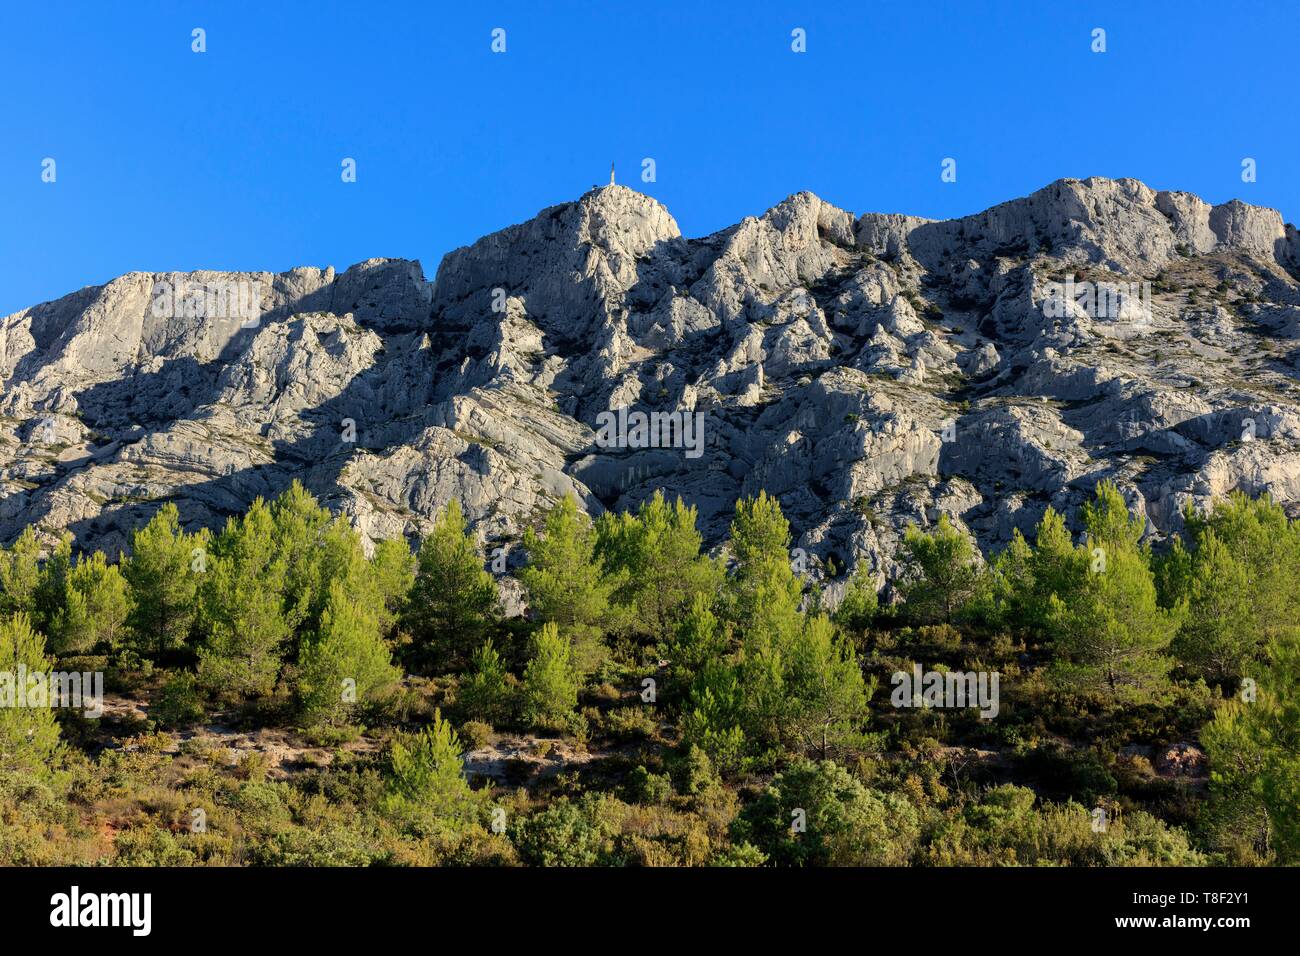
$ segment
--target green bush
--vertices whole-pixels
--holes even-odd
[[[597,865],[603,862],[611,849],[612,830],[602,825],[590,800],[576,802],[562,797],[548,807],[524,819],[515,827],[512,837],[522,859],[530,865],[576,867]]]
[[[493,727],[485,722],[471,719],[460,726],[460,734],[469,749],[474,750],[484,747],[491,743],[494,735]]]
[[[777,865],[834,865],[867,866],[900,865],[907,863],[920,833],[920,817],[915,807],[898,795],[869,789],[832,761],[813,762],[801,759],[776,776],[758,799],[743,810],[734,827],[733,841],[753,843]]]
[[[649,772],[645,766],[639,764],[629,776],[626,786],[629,799],[636,803],[651,804],[665,804],[673,795],[673,788],[668,776]]]
[[[149,711],[150,717],[163,727],[174,728],[185,726],[202,720],[204,716],[203,701],[194,675],[186,670],[170,675],[159,690],[156,698]]]

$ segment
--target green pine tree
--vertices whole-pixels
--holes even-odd
[[[458,736],[439,711],[435,711],[433,724],[416,734],[395,740],[390,751],[390,766],[387,782],[386,804],[389,811],[400,816],[422,820],[440,828],[457,829],[473,821],[479,802],[464,776],[463,748]]]
[[[534,653],[524,670],[522,686],[522,716],[528,724],[545,729],[561,729],[576,709],[578,692],[580,684],[571,641],[561,633],[553,621],[542,626],[535,640]]]
[[[1233,863],[1251,863],[1271,860],[1288,867],[1300,864],[1300,817],[1295,810],[1300,804],[1300,627],[1284,628],[1269,644],[1267,665],[1253,693],[1223,705],[1201,733],[1211,767],[1211,802],[1205,818],[1219,845],[1229,852]]]
[[[58,543],[41,565],[33,598],[33,624],[45,634],[54,637],[56,621],[62,611],[66,595],[68,576],[73,565],[72,550],[72,535],[66,531],[61,534]]]
[[[872,625],[879,610],[879,597],[875,578],[864,562],[859,564],[848,581],[844,596],[832,615],[833,622],[848,633],[860,634]]]
[[[777,647],[797,631],[799,624],[797,613],[803,585],[791,567],[789,526],[776,499],[761,491],[757,498],[737,500],[731,528],[731,550],[735,558],[735,566],[729,581],[730,617],[744,635],[747,645],[759,640]]]
[[[222,533],[213,540],[202,589],[203,615],[209,639],[199,652],[198,680],[211,692],[234,702],[268,696],[274,688],[284,655],[298,622],[290,615],[304,612],[299,602],[287,613],[283,602],[287,561],[276,547],[273,518],[266,503],[259,497],[241,519],[230,519]]]
[[[380,603],[378,609],[381,631],[386,635],[391,633],[406,612],[409,596],[416,578],[416,560],[406,539],[400,538],[376,541],[370,564],[370,569],[376,595]]]
[[[1300,523],[1289,521],[1283,509],[1267,495],[1254,500],[1239,492],[1234,492],[1227,500],[1216,502],[1209,515],[1200,515],[1189,509],[1186,515],[1186,539],[1197,546],[1208,531],[1212,531],[1233,557],[1245,570],[1251,584],[1250,593],[1253,615],[1261,648],[1300,618],[1300,530]]]
[[[109,564],[101,551],[88,557],[82,556],[65,576],[63,599],[55,614],[51,629],[53,649],[60,654],[86,653],[97,647],[116,648],[124,635],[130,608],[127,583],[117,566]]]
[[[512,695],[505,667],[490,638],[478,648],[471,661],[468,674],[459,690],[458,699],[466,714],[471,718],[484,721],[497,726],[510,718]]]
[[[1037,527],[1033,552],[1029,564],[1028,593],[1024,595],[1023,603],[1034,625],[1046,629],[1052,596],[1068,602],[1084,587],[1088,579],[1091,560],[1088,550],[1075,547],[1061,515],[1049,506]]]
[[[137,645],[143,651],[159,654],[184,644],[190,634],[198,608],[197,591],[207,560],[208,537],[206,532],[190,535],[180,530],[177,508],[169,502],[161,508],[147,524],[132,534],[130,558],[120,563],[121,571],[129,586],[130,608],[127,623]]]
[[[1103,480],[1096,485],[1093,501],[1082,504],[1080,515],[1084,527],[1094,547],[1100,547],[1110,550],[1137,551],[1147,523],[1142,517],[1131,513],[1116,485],[1110,481]]]
[[[713,661],[705,664],[696,676],[690,692],[690,700],[682,715],[681,726],[683,745],[698,747],[722,774],[734,774],[745,768],[750,744],[742,727],[745,707],[738,668],[725,661]]]
[[[20,613],[0,617],[0,772],[11,772],[40,779],[48,778],[60,749],[59,728],[48,698],[43,706],[29,697],[24,701],[28,706],[18,706],[26,688],[19,685],[20,666],[27,673],[50,673],[53,664],[45,654],[45,643],[41,634],[33,629],[28,614]]]
[[[303,647],[298,666],[297,689],[302,714],[306,724],[340,724],[355,719],[360,708],[375,701],[383,691],[395,685],[401,678],[400,670],[392,663],[389,649],[381,637],[377,613],[369,601],[358,600],[348,594],[340,581],[334,581],[321,620],[319,633]]]
[[[968,537],[952,525],[946,514],[942,514],[933,531],[925,532],[910,524],[905,532],[901,557],[904,569],[901,589],[904,597],[906,611],[912,618],[923,623],[952,623],[957,614],[976,596],[980,582],[980,571],[973,546]]]
[[[851,738],[864,720],[873,688],[869,689],[851,644],[841,636],[830,620],[819,616],[807,618],[788,654],[788,671],[785,681],[789,702],[783,732],[805,751],[815,749],[822,760],[826,759],[832,746]]]
[[[1252,585],[1245,568],[1211,530],[1202,536],[1194,554],[1184,593],[1179,597],[1187,602],[1188,612],[1172,647],[1174,655],[1187,666],[1192,673],[1212,683],[1234,686],[1261,651],[1251,595]]]
[[[0,547],[0,614],[26,613],[30,615],[36,611],[36,599],[40,578],[40,545],[33,528],[29,526],[23,530],[12,546],[8,548]]]
[[[1163,698],[1173,661],[1165,654],[1182,620],[1182,610],[1161,608],[1157,601],[1154,579],[1144,553],[1126,548],[1097,554],[1088,547],[1083,553],[1093,555],[1093,569],[1082,588],[1067,601],[1053,595],[1049,603],[1048,626],[1058,660],[1054,666],[1055,677],[1065,686],[1077,691],[1101,694],[1113,703],[1145,703]]]
[[[448,504],[431,533],[423,542],[418,553],[416,573],[408,604],[407,625],[413,638],[412,656],[415,666],[427,672],[439,671],[463,664],[480,643],[498,614],[499,597],[495,581],[485,569],[474,536],[468,533],[459,503],[453,499]]]
[[[617,583],[605,574],[603,563],[596,552],[596,533],[589,518],[578,510],[576,498],[566,495],[547,513],[542,536],[529,529],[525,532],[524,545],[528,555],[528,564],[517,575],[528,590],[529,608],[538,619],[556,624],[560,632],[572,643],[576,666],[584,673],[590,673],[604,657],[605,650],[601,641],[603,628],[610,614],[610,595]]]
[[[321,506],[299,481],[294,480],[289,488],[271,502],[269,508],[272,525],[272,536],[277,553],[284,565],[285,602],[293,616],[304,621],[306,628],[314,631],[319,625],[319,617],[328,599],[331,580],[324,567],[325,552],[323,546],[325,535],[333,520],[329,511]],[[355,546],[360,550],[359,539]]]
[[[723,576],[719,564],[700,554],[702,539],[696,525],[696,510],[678,498],[673,506],[668,504],[659,490],[643,503],[636,514],[606,512],[597,523],[597,552],[607,573],[618,583],[612,599],[627,611],[633,631],[659,643],[669,638],[698,594],[713,594]]]
[[[663,652],[670,664],[670,675],[668,701],[669,707],[678,706],[684,701],[698,674],[709,662],[721,660],[727,655],[730,641],[724,625],[712,611],[713,598],[705,594],[697,594],[690,609],[681,620],[674,635],[663,647]]]

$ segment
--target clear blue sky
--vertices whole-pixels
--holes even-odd
[[[1155,187],[1191,190],[1216,203],[1238,196],[1300,220],[1296,75],[1300,9],[1295,0],[1167,3],[983,2],[720,3],[683,0],[439,4],[438,2],[4,2],[0,14],[0,315],[133,270],[266,269],[349,264],[375,255],[419,258],[431,278],[443,253],[604,182],[612,159],[626,181],[664,201],[687,235],[702,236],[806,188],[845,208],[947,217],[974,212],[1066,176],[1133,176]],[[634,183],[644,156],[656,159],[657,183]],[[957,183],[940,182],[940,161],[958,159]],[[1242,157],[1258,160],[1258,182],[1241,182]],[[356,158],[358,182],[340,182],[342,158]],[[1107,53],[1090,52],[1092,28],[1106,29]],[[207,53],[191,53],[192,28],[206,29]],[[507,30],[504,56],[489,50],[494,27]],[[791,52],[791,29],[807,31],[807,53]],[[57,160],[57,182],[40,182],[44,157]]]

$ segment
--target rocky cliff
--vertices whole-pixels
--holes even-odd
[[[1034,523],[1049,504],[1070,514],[1099,478],[1115,479],[1157,537],[1177,527],[1183,507],[1239,488],[1300,507],[1300,235],[1274,211],[1235,201],[1214,207],[1187,193],[1154,191],[1134,180],[1065,180],[973,216],[942,222],[891,214],[854,215],[805,192],[709,237],[685,239],[663,205],[624,186],[605,186],[447,255],[430,284],[415,261],[369,260],[345,270],[302,268],[286,273],[131,274],[0,319],[0,541],[31,523],[47,533],[70,528],[81,547],[116,551],[164,500],[176,501],[185,523],[212,525],[297,478],[372,537],[422,534],[448,499],[458,498],[486,544],[509,546],[556,496],[575,493],[589,512],[634,507],[659,487],[698,506],[707,540],[722,542],[735,498],[765,490],[779,497],[813,574],[832,556],[839,568],[864,560],[886,579],[902,529],[946,513],[990,550]],[[700,435],[680,431],[682,421],[700,422]]]

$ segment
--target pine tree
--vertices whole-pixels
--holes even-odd
[[[269,506],[272,525],[272,536],[277,554],[284,564],[285,603],[294,617],[302,620],[308,629],[315,630],[319,625],[319,617],[329,599],[329,588],[332,577],[325,572],[323,546],[326,530],[332,523],[330,512],[321,506],[299,481],[294,480],[288,489],[278,496]],[[360,550],[360,543],[358,539],[355,546]]]
[[[96,552],[89,557],[82,556],[66,575],[62,602],[55,614],[51,629],[53,649],[60,654],[85,653],[99,646],[115,648],[122,638],[130,608],[127,583],[117,566],[110,565],[102,552]]]
[[[458,699],[466,714],[471,718],[485,721],[495,726],[509,719],[511,707],[511,689],[508,682],[506,669],[490,638],[476,651],[470,663],[469,673],[459,690]]]
[[[636,514],[606,512],[597,523],[597,552],[607,573],[618,583],[612,599],[629,611],[633,630],[659,643],[669,638],[698,594],[712,594],[721,580],[721,570],[717,563],[700,554],[702,539],[696,527],[697,513],[679,498],[670,507],[659,490],[643,503]]]
[[[399,538],[376,541],[371,563],[371,575],[380,605],[377,609],[382,633],[390,634],[406,611],[409,596],[416,578],[416,560],[406,540]]]
[[[1260,651],[1251,598],[1251,584],[1246,569],[1235,559],[1213,531],[1207,531],[1201,538],[1194,555],[1184,597],[1188,605],[1188,612],[1172,648],[1176,657],[1187,665],[1192,673],[1213,683],[1234,685]]]
[[[1173,663],[1165,654],[1181,621],[1181,610],[1158,607],[1154,580],[1144,553],[1128,549],[1106,551],[1104,561],[1097,560],[1083,587],[1066,602],[1054,594],[1049,602],[1048,625],[1059,658],[1053,669],[1059,682],[1077,691],[1102,693],[1114,703],[1145,703],[1159,698],[1167,686],[1167,677]]]
[[[283,602],[287,561],[276,549],[272,516],[265,502],[258,497],[240,521],[232,518],[213,542],[202,590],[204,620],[209,638],[199,652],[199,681],[210,691],[236,701],[266,696],[273,690],[285,650],[297,624],[286,612]]]
[[[1265,706],[1257,718],[1260,724],[1259,738],[1264,741],[1267,755],[1260,785],[1263,801],[1274,827],[1278,859],[1288,865],[1300,864],[1300,819],[1295,811],[1300,805],[1300,629],[1291,628],[1282,631],[1270,642],[1269,659],[1272,666],[1265,690]]]
[[[121,571],[129,586],[130,608],[127,623],[138,646],[143,650],[158,654],[183,645],[190,633],[198,608],[197,591],[206,563],[207,532],[190,535],[180,531],[178,513],[175,504],[167,503],[146,525],[132,534],[130,558],[120,563]]]
[[[0,547],[0,614],[26,613],[30,615],[36,611],[36,597],[40,579],[40,545],[33,528],[26,527],[11,547],[7,548]]]
[[[1231,701],[1221,707],[1201,734],[1211,766],[1211,800],[1206,819],[1220,844],[1248,863],[1274,855],[1279,865],[1300,865],[1300,821],[1295,808],[1300,805],[1300,627],[1284,628],[1268,645],[1268,665],[1252,698]]]
[[[798,607],[803,586],[791,567],[789,526],[776,499],[761,491],[757,498],[737,500],[731,528],[731,550],[736,559],[729,585],[731,620],[743,631],[747,643],[757,638],[778,645],[798,628]]]
[[[855,730],[867,713],[870,694],[851,644],[839,635],[834,625],[825,617],[808,617],[789,652],[788,673],[785,681],[790,705],[784,732],[795,738],[804,749],[817,748],[820,758],[825,759],[831,746],[847,738]]]
[[[737,500],[731,528],[731,549],[736,561],[728,582],[729,617],[742,636],[730,676],[715,668],[705,668],[702,678],[707,686],[693,694],[693,707],[712,725],[700,731],[702,739],[696,741],[719,765],[735,769],[738,757],[726,751],[743,740],[747,751],[778,746],[789,702],[786,685],[788,653],[802,625],[798,609],[803,585],[791,566],[789,526],[776,499],[761,491],[757,498]],[[732,690],[731,681],[735,680],[738,694]]]
[[[1100,547],[1110,550],[1137,551],[1147,523],[1141,516],[1131,514],[1116,485],[1109,481],[1102,481],[1096,484],[1093,501],[1084,503],[1081,508],[1080,516],[1093,548]]]
[[[560,633],[556,623],[550,622],[543,626],[536,637],[533,657],[526,666],[523,677],[522,693],[523,717],[527,723],[545,729],[560,729],[576,709],[579,686],[579,676],[575,665],[572,645],[569,639]]]
[[[53,654],[60,656],[85,653],[91,650],[94,644],[91,616],[85,596],[81,593],[69,587],[65,592],[64,600],[55,617],[47,629],[50,635],[48,643],[49,649]]]
[[[609,615],[610,595],[617,582],[606,578],[602,561],[596,553],[596,533],[589,518],[578,511],[576,498],[566,495],[546,515],[543,536],[529,529],[525,532],[524,545],[528,555],[528,564],[518,575],[528,592],[529,607],[539,620],[556,624],[559,630],[573,645],[576,665],[584,673],[590,673],[603,657],[602,629]]]
[[[61,535],[58,543],[41,565],[33,598],[33,624],[45,634],[53,637],[57,618],[62,610],[66,594],[68,576],[72,567],[72,535],[65,531]]]
[[[1087,550],[1075,547],[1061,515],[1049,507],[1045,512],[1037,528],[1034,549],[1029,563],[1031,592],[1025,596],[1025,605],[1036,625],[1046,627],[1051,597],[1055,596],[1067,602],[1080,590],[1088,580],[1091,558]]]
[[[417,568],[408,606],[407,623],[414,642],[412,656],[416,666],[429,672],[463,664],[478,645],[497,616],[499,598],[495,580],[486,572],[474,536],[467,532],[460,504],[453,498],[443,512],[430,535],[423,541],[417,557]]]
[[[707,663],[696,676],[690,692],[690,703],[684,711],[681,722],[683,744],[701,749],[722,774],[732,774],[740,771],[745,765],[749,742],[741,725],[745,708],[739,671],[727,661],[713,661]]]
[[[1032,547],[1018,529],[1014,529],[1008,546],[994,558],[986,588],[981,589],[984,614],[988,623],[1020,630],[1042,632],[1047,628],[1051,597],[1055,595],[1067,603],[1086,581],[1089,567],[1089,556],[1085,551],[1075,548],[1061,515],[1049,506],[1037,526],[1035,543]]]
[[[300,656],[298,671],[298,695],[304,720],[309,724],[321,723],[338,724],[353,719],[361,707],[374,701],[380,693],[400,681],[400,670],[392,664],[389,650],[380,635],[378,617],[373,607],[348,595],[342,583],[336,580],[331,584],[329,598],[321,617],[320,627],[315,639],[306,643]]]
[[[375,585],[361,537],[346,518],[332,515],[296,480],[270,506],[275,547],[285,566],[283,603],[288,617],[307,635],[317,632],[334,583],[343,583],[351,594],[377,602],[382,599]]]
[[[1227,500],[1217,502],[1209,515],[1199,515],[1189,509],[1186,515],[1186,537],[1196,544],[1211,529],[1237,562],[1243,566],[1251,583],[1250,594],[1261,646],[1292,625],[1300,616],[1300,523],[1289,521],[1283,509],[1268,496],[1253,499],[1235,491]]]
[[[435,711],[433,724],[417,734],[397,740],[391,747],[386,801],[389,810],[400,815],[426,818],[443,827],[457,828],[472,821],[477,810],[478,801],[465,778],[462,758],[463,748],[458,736],[439,711]]]
[[[986,616],[990,623],[1013,628],[1026,628],[1036,624],[1033,596],[1034,586],[1032,572],[1033,550],[1018,527],[1014,529],[1009,543],[991,562],[988,586]]]
[[[371,563],[366,557],[362,537],[346,518],[338,516],[331,518],[319,528],[312,571],[307,574],[314,592],[304,597],[293,590],[295,586],[286,568],[283,603],[290,620],[295,622],[296,635],[287,652],[287,660],[296,661],[306,640],[320,631],[324,612],[329,603],[332,588],[337,584],[353,599],[367,607],[375,616],[382,635],[390,618]]]
[[[975,551],[968,537],[953,526],[946,514],[942,514],[934,531],[926,533],[911,524],[905,532],[901,557],[904,568],[903,594],[908,615],[924,623],[941,622],[951,624],[955,616],[976,594],[980,580],[980,571],[975,559]]]
[[[680,622],[674,636],[662,649],[670,664],[669,705],[684,701],[699,672],[710,662],[722,660],[727,653],[729,641],[725,628],[713,612],[711,596],[697,594],[689,611]]]
[[[789,653],[797,639],[801,623],[796,614],[796,622],[791,632],[777,635],[767,629],[751,631],[742,642],[735,669],[740,691],[739,720],[749,746],[754,752],[780,746],[789,715],[795,704],[787,683],[789,668]]]
[[[874,621],[879,609],[879,596],[874,575],[869,571],[864,562],[859,564],[848,581],[844,596],[832,615],[832,619],[837,626],[850,633],[860,633],[870,627]]]
[[[1183,620],[1184,606],[1160,607],[1148,549],[1139,543],[1146,524],[1140,517],[1130,515],[1121,495],[1111,482],[1099,482],[1094,499],[1080,510],[1087,535],[1085,545],[1071,549],[1063,525],[1050,509],[1042,524],[1033,562],[1037,597],[1047,596],[1045,623],[1058,658],[1052,669],[1060,684],[1080,692],[1101,694],[1112,703],[1146,703],[1161,699],[1168,687],[1168,675],[1174,663],[1166,653]]]
[[[1201,604],[1212,599],[1218,608],[1202,607],[1202,613],[1226,615],[1221,621],[1229,630],[1217,637],[1219,663],[1210,662],[1206,674],[1212,681],[1217,673],[1226,683],[1242,671],[1248,661],[1261,659],[1269,642],[1300,619],[1300,523],[1290,522],[1281,508],[1268,496],[1253,500],[1238,492],[1216,503],[1207,516],[1186,509],[1184,536],[1191,548],[1177,543],[1162,567],[1162,585],[1167,603],[1194,599],[1193,589],[1198,587]],[[1248,586],[1231,594],[1215,574],[1234,579],[1244,577]],[[1208,634],[1202,633],[1197,640],[1203,652]],[[1193,649],[1193,668],[1203,663]],[[1217,569],[1201,569],[1211,558]],[[1249,625],[1241,624],[1241,615],[1249,615]],[[1194,608],[1188,622],[1193,624],[1198,613]],[[1189,651],[1189,644],[1180,640],[1181,651]],[[1206,547],[1212,536],[1216,544],[1211,548]]]
[[[49,674],[53,665],[45,653],[45,643],[41,634],[33,629],[28,614],[20,613],[0,617],[0,772],[12,772],[41,779],[49,776],[53,762],[60,749],[58,725],[48,699],[42,705],[28,697],[20,703],[18,696],[28,689],[20,683],[20,667],[27,673]]]

